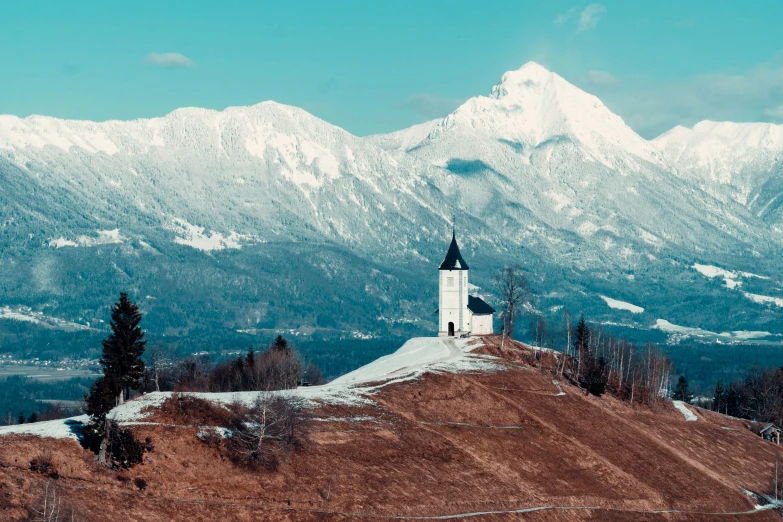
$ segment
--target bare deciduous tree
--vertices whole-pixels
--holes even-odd
[[[74,522],[78,521],[76,513],[72,507],[68,506],[64,499],[61,491],[57,484],[54,480],[47,480],[42,489],[40,496],[35,505],[30,507],[28,520],[35,522]]]
[[[300,402],[290,398],[285,398],[269,393],[261,393],[254,405],[232,421],[231,432],[227,445],[232,460],[236,463],[250,468],[273,470],[277,468],[279,451],[302,443],[306,439],[309,425],[306,410]]]
[[[160,386],[161,375],[165,368],[166,368],[172,364],[170,350],[159,344],[147,348],[145,353],[150,363],[146,366],[149,370],[150,376],[155,386],[155,391],[161,391]]]
[[[502,354],[506,338],[513,336],[515,319],[520,315],[526,305],[531,308],[533,295],[529,285],[528,279],[524,275],[520,265],[511,265],[503,268],[495,275],[495,285],[498,293],[498,297],[502,307],[501,314],[503,322],[503,337],[500,350]]]

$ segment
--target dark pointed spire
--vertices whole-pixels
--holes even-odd
[[[445,258],[438,270],[468,270],[469,268],[467,264],[462,257],[456,240],[455,230],[453,226],[452,233],[452,239]]]

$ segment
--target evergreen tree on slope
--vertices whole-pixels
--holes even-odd
[[[112,332],[107,339],[103,341],[103,352],[100,362],[103,367],[107,383],[115,384],[118,404],[122,404],[129,396],[131,388],[137,388],[143,375],[145,366],[141,358],[145,348],[144,333],[139,326],[142,316],[137,306],[130,301],[126,293],[121,293],[119,301],[112,307],[111,322],[111,328]]]
[[[680,376],[676,387],[673,393],[673,400],[688,402],[693,398],[693,394],[689,391],[687,379],[683,376]]]

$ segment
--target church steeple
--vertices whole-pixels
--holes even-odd
[[[454,227],[452,230],[452,239],[444,261],[440,264],[439,270],[469,270],[469,267],[462,257],[457,244]]]

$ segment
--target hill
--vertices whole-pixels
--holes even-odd
[[[57,470],[59,491],[88,520],[258,520],[457,519],[473,516],[487,520],[731,520],[742,514],[744,519],[775,520],[779,517],[750,492],[767,492],[779,447],[748,431],[741,421],[682,405],[683,413],[667,403],[655,408],[634,408],[609,396],[594,397],[537,369],[530,348],[514,343],[499,357],[496,336],[473,340],[413,339],[396,352],[326,385],[280,393],[306,400],[313,417],[309,438],[281,456],[277,471],[250,471],[231,462],[207,433],[213,431],[206,415],[185,414],[177,402],[190,400],[169,394],[149,394],[114,410],[112,415],[142,437],[150,437],[155,447],[142,464],[121,473],[96,466],[94,455],[80,448],[73,433],[81,419],[0,428],[0,506],[5,520],[24,516],[26,506],[36,502],[46,478],[30,469],[30,461],[46,452]],[[258,392],[197,395],[212,405],[254,401]]]

